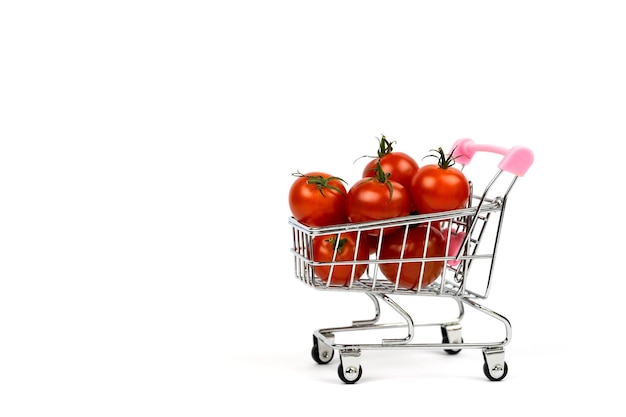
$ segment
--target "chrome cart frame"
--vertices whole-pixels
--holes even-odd
[[[313,332],[312,358],[319,364],[328,364],[333,359],[335,350],[339,352],[338,376],[344,383],[353,384],[362,377],[361,351],[379,349],[441,349],[450,354],[456,354],[465,349],[481,349],[483,356],[483,371],[488,380],[497,381],[504,379],[508,372],[503,348],[511,341],[512,327],[507,318],[480,303],[489,296],[494,268],[508,196],[518,177],[523,176],[533,162],[533,154],[527,147],[516,146],[509,149],[491,145],[480,145],[469,139],[461,139],[454,144],[451,152],[463,169],[471,162],[477,151],[503,155],[496,173],[487,184],[481,194],[474,193],[474,184],[470,182],[470,200],[464,209],[361,223],[350,223],[326,227],[311,228],[290,217],[289,223],[293,231],[293,244],[291,251],[294,257],[295,277],[305,284],[318,290],[364,292],[374,304],[374,318],[354,321],[348,326],[322,328]],[[445,256],[427,256],[426,244],[422,256],[402,256],[392,259],[381,257],[381,248],[386,232],[394,228],[394,233],[404,233],[403,255],[408,231],[417,226],[427,226],[428,233],[443,233],[445,240]],[[377,236],[377,244],[367,260],[355,258],[349,261],[318,262],[313,257],[313,242],[316,237],[331,235],[338,239],[345,233],[357,234],[357,242],[370,236]],[[401,297],[413,295],[453,299],[458,308],[458,314],[450,320],[421,323],[414,321],[412,314],[395,300]],[[482,342],[465,342],[461,331],[466,306],[502,324],[505,336],[501,340]],[[345,333],[388,329],[405,329],[406,336],[398,338],[384,338],[375,343],[338,343],[335,336]],[[403,265],[414,263],[421,265],[419,280],[413,288],[405,288],[399,285],[401,279],[389,280],[381,272],[381,264],[392,263],[398,265],[398,276]],[[414,342],[416,328],[435,326],[441,329],[441,339],[435,342]],[[346,285],[333,284],[332,268],[345,265],[352,266],[352,276]],[[422,273],[430,262],[442,264],[441,272],[434,282],[422,285]],[[381,323],[381,301],[404,320],[399,322]],[[316,270],[323,267],[331,271],[328,279],[321,279]],[[366,272],[360,277],[355,277],[356,266],[366,264]]]

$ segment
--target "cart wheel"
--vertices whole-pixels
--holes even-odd
[[[338,376],[344,383],[349,384],[353,384],[357,382],[361,378],[362,374],[362,369],[361,365],[358,366],[358,370],[354,367],[348,367],[345,371],[341,362],[338,367]]]
[[[334,354],[334,350],[329,346],[325,343],[320,341],[314,334],[313,336],[313,346],[311,351],[311,355],[314,360],[319,364],[328,364],[333,358]],[[329,340],[334,342],[334,335],[330,334],[326,334],[325,337]]]
[[[449,344],[450,342],[449,334],[454,336],[456,338],[455,343],[463,343],[463,339],[460,335],[461,331],[461,326],[453,326],[455,327],[449,326],[450,327],[441,326],[442,340],[442,344]],[[457,354],[463,349],[444,349],[445,352],[451,355]]]
[[[451,355],[454,355],[459,353],[463,349],[444,349],[445,352]],[[450,343],[446,336],[444,336],[442,342],[444,344]],[[461,339],[459,342],[459,343],[463,343],[463,339],[461,337]]]
[[[322,365],[327,364],[333,360],[334,354],[334,350],[331,349],[320,352],[318,343],[313,345],[311,352],[312,357],[318,364]]]
[[[504,362],[503,367],[497,366],[496,369],[490,370],[488,365],[485,361],[483,368],[483,371],[485,375],[489,380],[494,381],[500,381],[505,378],[508,372],[508,366],[506,362]]]

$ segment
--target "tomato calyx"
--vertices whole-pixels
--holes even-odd
[[[332,246],[333,249],[336,249],[337,253],[341,253],[348,240],[347,238],[342,238],[338,240],[336,236],[332,236],[327,239],[325,239],[325,242],[329,242]]]
[[[431,149],[431,152],[436,152],[436,155],[428,155],[422,159],[429,157],[434,157],[438,158],[438,166],[443,169],[446,169],[451,167],[456,164],[456,160],[460,155],[453,157],[454,151],[456,148],[451,151],[450,154],[446,155],[441,146],[437,149]]]
[[[397,142],[393,141],[391,142],[386,139],[385,134],[382,134],[381,137],[376,139],[379,141],[379,147],[377,151],[377,156],[365,155],[358,158],[355,162],[362,158],[377,158],[379,159],[383,157],[392,153],[393,151],[393,144]]]
[[[303,174],[299,172],[292,173],[293,176],[307,179],[306,183],[316,186],[321,195],[324,195],[324,189],[329,189],[337,192],[345,197],[344,191],[337,187],[330,184],[330,181],[337,180],[347,184],[347,182],[341,178],[332,176],[326,178],[320,175],[307,175]]]
[[[376,166],[374,172],[374,176],[364,179],[364,181],[376,181],[387,186],[389,189],[390,196],[389,200],[391,201],[393,196],[393,185],[389,178],[391,174],[384,171],[380,163],[380,157],[376,161]]]
[[[391,142],[389,142],[386,138],[384,134],[382,134],[380,139],[379,140],[379,149],[377,152],[379,158],[380,158],[389,154],[393,152],[393,146],[392,146],[395,141]]]

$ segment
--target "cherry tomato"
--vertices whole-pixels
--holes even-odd
[[[357,248],[357,232],[347,232],[342,234],[324,235],[316,236],[313,240],[313,260],[316,262],[329,262],[344,261],[369,260],[369,247],[365,234],[361,234]],[[358,280],[365,272],[367,268],[367,263],[361,264],[330,265],[316,266],[314,269],[315,273],[323,282],[327,283],[330,278],[330,286],[344,286],[349,285],[354,270],[354,281]]]
[[[311,227],[319,227],[347,223],[346,200],[347,192],[342,179],[323,172],[310,172],[306,174],[297,173],[293,174],[297,178],[292,185],[289,192],[289,207],[295,219],[304,224]]]
[[[432,213],[452,210],[466,207],[469,197],[470,190],[469,183],[462,171],[453,167],[454,161],[451,155],[446,156],[441,148],[438,149],[438,164],[423,165],[413,177],[409,189],[415,210],[420,214]]]
[[[392,234],[383,237],[380,259],[391,260],[395,259],[443,257],[445,252],[445,239],[439,230],[425,225],[420,225],[408,229],[404,252],[402,253],[405,229],[399,230]],[[387,279],[395,284],[397,279],[398,270],[401,266],[398,287],[405,289],[418,289],[422,266],[424,263],[424,268],[421,287],[425,287],[435,281],[442,272],[444,265],[444,261],[430,261],[386,263],[380,263],[380,270]],[[424,256],[425,245],[427,245],[426,256]],[[426,236],[428,232],[428,241],[426,244]]]
[[[402,152],[394,151],[392,146],[394,142],[389,142],[383,134],[379,140],[380,146],[378,153],[378,159],[384,172],[389,173],[389,178],[401,184],[408,189],[410,185],[412,177],[417,173],[419,166],[417,162],[409,155]],[[376,166],[377,160],[373,159],[365,166],[362,177],[374,177],[376,174]]]
[[[387,219],[396,217],[405,216],[411,213],[411,202],[410,195],[407,189],[399,183],[389,179],[388,175],[382,171],[381,165],[377,163],[377,172],[375,177],[363,178],[353,185],[348,192],[346,203],[346,209],[349,220],[354,223]],[[379,230],[374,230],[369,234],[378,235]]]

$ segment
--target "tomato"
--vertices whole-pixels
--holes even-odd
[[[439,159],[438,164],[423,165],[413,177],[409,189],[415,210],[420,214],[432,213],[452,210],[466,207],[470,193],[469,183],[462,171],[454,167],[454,160],[451,153],[447,158],[441,147],[437,150]]]
[[[306,174],[297,173],[293,174],[297,178],[292,185],[289,192],[289,207],[295,219],[304,224],[311,227],[319,227],[347,223],[348,219],[346,208],[346,202],[347,192],[342,179],[323,172],[310,172]]]
[[[365,234],[361,234],[358,245],[357,242],[358,232],[346,232],[346,233],[316,236],[313,240],[312,248],[313,258],[314,262],[329,262],[344,261],[369,260],[369,247]],[[344,286],[349,285],[354,269],[354,281],[358,280],[365,272],[367,268],[367,263],[361,264],[330,265],[316,266],[314,268],[315,274],[326,284],[330,278],[330,285]]]
[[[408,228],[404,253],[401,252],[405,235],[405,228],[392,234],[383,237],[381,252],[379,259],[384,260],[415,258],[443,257],[445,252],[445,240],[441,232],[435,228],[424,225]],[[434,282],[443,271],[444,261],[427,261],[387,263],[380,263],[380,270],[387,279],[395,284],[397,279],[398,269],[401,268],[400,273],[398,287],[405,289],[418,289],[422,265],[425,265],[420,289]],[[425,245],[427,246],[425,257],[424,255]],[[426,236],[428,232],[428,241],[426,244]]]
[[[403,216],[410,214],[411,208],[411,199],[408,190],[398,182],[389,179],[388,174],[382,171],[381,165],[377,163],[377,172],[375,177],[363,178],[353,185],[348,192],[346,203],[346,209],[349,220],[354,223],[380,220]],[[379,230],[374,230],[369,233],[378,236]]]
[[[409,155],[402,152],[394,151],[392,146],[394,142],[389,142],[383,134],[380,140],[380,147],[378,151],[378,160],[384,172],[389,173],[389,178],[401,184],[408,189],[410,186],[411,180],[418,170],[420,165]],[[375,159],[368,162],[363,171],[363,177],[375,177],[377,160]]]

